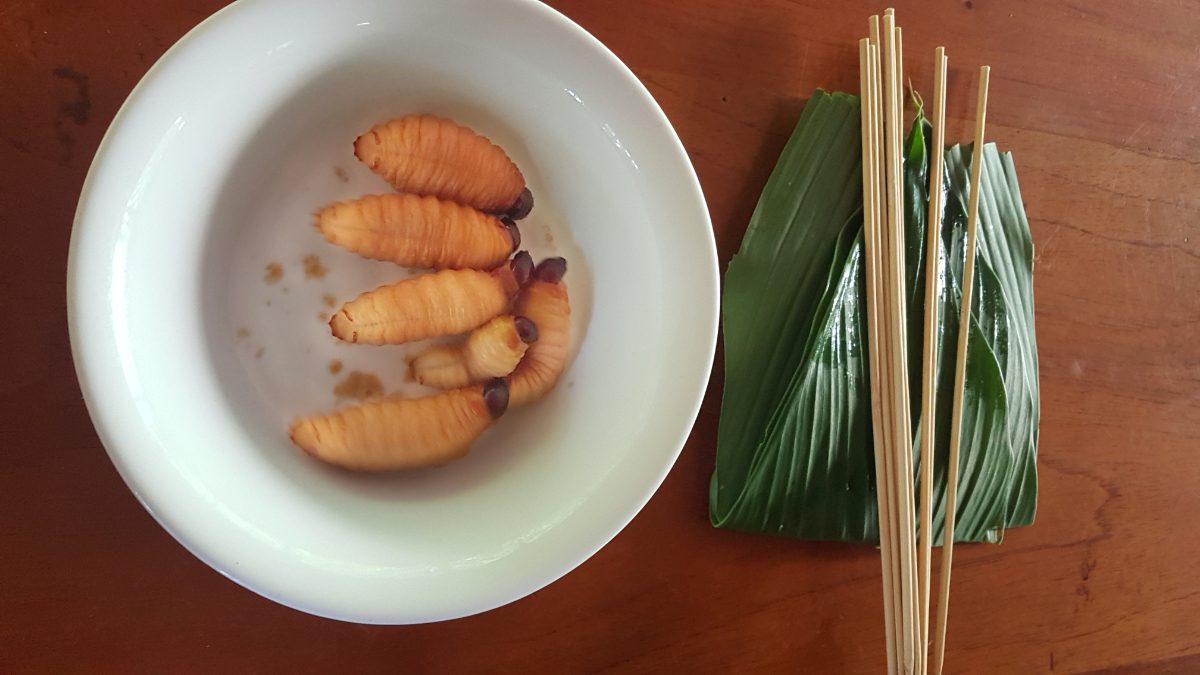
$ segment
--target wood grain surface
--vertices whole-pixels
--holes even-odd
[[[0,336],[0,672],[366,672],[875,673],[884,663],[879,561],[874,550],[712,530],[706,507],[722,379],[720,359],[698,423],[678,463],[649,505],[614,541],[570,575],[524,600],[477,617],[416,627],[368,627],[323,620],[284,608],[236,586],[190,555],[150,518],[118,477],[90,425],[72,368],[65,322],[65,262],[72,217],[85,172],[108,123],[137,80],[174,41],[224,3],[217,0],[6,0],[0,3],[0,210],[5,240],[0,302],[8,323]],[[975,68],[992,65],[989,137],[1014,152],[1036,244],[1036,310],[1042,385],[1041,498],[1036,525],[1009,533],[1002,546],[964,546],[957,549],[947,662],[955,673],[1200,673],[1200,211],[1200,5],[1182,0],[897,1],[909,72],[918,88],[929,92],[933,46],[944,43],[951,57],[948,140],[967,140]],[[723,266],[736,249],[760,190],[801,108],[814,87],[850,90],[857,85],[856,39],[880,4],[831,0],[559,0],[553,4],[612,48],[646,84],[674,123],[694,162],[710,204]]]

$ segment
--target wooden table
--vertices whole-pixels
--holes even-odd
[[[880,672],[884,659],[879,561],[874,550],[712,530],[706,504],[722,378],[720,363],[692,438],[661,490],[623,533],[579,569],[531,597],[481,616],[437,625],[371,628],[319,619],[279,606],[236,586],[191,556],[152,521],[117,476],[92,430],[73,374],[64,317],[65,260],[72,214],[89,161],[119,104],[152,63],[179,37],[222,4],[221,0],[6,0],[0,6],[0,209],[7,246],[0,272],[4,316],[0,416],[0,671],[415,672]],[[948,660],[951,672],[1003,673],[1063,672],[1200,673],[1200,290],[1200,17],[1182,0],[898,2],[909,71],[918,87],[929,90],[932,48],[941,41],[951,56],[951,138],[967,140],[977,64],[993,65],[988,135],[1015,155],[1036,243],[1036,311],[1042,373],[1041,501],[1036,525],[1011,532],[1002,546],[961,547],[956,558]],[[563,0],[553,3],[611,47],[649,87],[679,131],[706,190],[723,262],[735,252],[757,196],[805,100],[816,86],[853,91],[857,84],[856,45],[874,3],[767,0]]]

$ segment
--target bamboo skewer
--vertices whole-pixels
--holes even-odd
[[[869,21],[872,85],[869,93],[872,117],[873,179],[874,192],[871,202],[875,214],[873,239],[876,243],[873,262],[877,270],[874,289],[877,296],[875,319],[877,323],[876,336],[879,342],[874,369],[879,379],[879,422],[881,426],[883,463],[877,470],[877,482],[883,484],[886,490],[885,509],[880,514],[880,520],[887,525],[881,531],[881,542],[885,536],[890,553],[888,574],[891,580],[892,615],[892,639],[896,645],[895,661],[888,664],[891,669],[898,672],[901,646],[903,639],[904,621],[901,613],[903,580],[899,564],[899,509],[896,499],[896,474],[892,436],[893,400],[884,394],[891,358],[891,342],[887,337],[891,305],[885,283],[889,277],[889,260],[882,252],[885,245],[884,231],[887,200],[887,175],[884,157],[884,111],[882,79],[882,47],[879,16],[872,16]]]
[[[896,157],[894,169],[900,191],[896,197],[898,216],[894,253],[896,257],[896,294],[898,305],[899,320],[894,328],[900,342],[899,361],[896,365],[900,397],[899,436],[902,452],[905,528],[905,553],[915,571],[906,579],[912,600],[909,611],[909,629],[912,634],[915,646],[913,672],[924,674],[926,650],[920,640],[921,611],[917,565],[916,510],[914,451],[909,382],[907,290],[906,239],[904,188],[904,143],[906,127],[905,120],[902,28],[896,24],[894,33],[895,45],[895,66],[896,115],[894,123],[896,128]]]
[[[892,436],[893,402],[892,397],[884,394],[889,379],[892,345],[887,336],[892,306],[885,281],[890,278],[890,261],[884,253],[887,242],[884,234],[887,208],[887,174],[884,149],[885,130],[882,48],[879,17],[873,15],[869,26],[874,48],[871,54],[872,85],[870,93],[871,97],[874,192],[872,202],[875,214],[874,229],[876,278],[875,289],[878,298],[876,311],[878,347],[876,369],[879,379],[880,417],[883,460],[881,479],[886,487],[886,509],[880,516],[887,524],[886,531],[890,554],[889,572],[892,582],[892,610],[893,638],[896,646],[895,661],[890,666],[898,672],[903,641],[904,619],[901,611],[903,580],[899,563],[900,525],[895,459]]]
[[[972,157],[967,222],[966,254],[963,271],[962,298],[956,356],[956,364],[946,501],[946,512],[941,563],[938,620],[933,652],[934,674],[940,675],[943,670],[956,511],[963,400],[968,339],[970,323],[976,250],[976,239],[988,86],[990,69],[987,65],[980,68],[974,143]]]
[[[932,617],[933,473],[936,433],[939,304],[943,271],[940,245],[944,202],[943,196],[947,63],[944,47],[935,51],[933,131],[925,253],[925,317],[922,349],[920,437],[914,447],[908,377],[907,292],[904,197],[903,37],[891,8],[869,20],[869,37],[860,41],[860,69],[864,237],[866,252],[867,302],[872,428],[874,442],[888,673],[942,674],[959,475],[963,395],[972,298],[989,68],[981,68],[968,209],[967,243],[956,367],[941,574],[933,649],[929,654]],[[919,496],[914,463],[920,453]]]
[[[896,459],[894,433],[895,402],[890,393],[891,368],[894,347],[890,331],[894,309],[890,294],[891,260],[887,253],[890,243],[887,213],[888,195],[888,171],[886,161],[886,124],[883,81],[883,55],[881,42],[876,63],[875,122],[876,212],[876,261],[879,271],[876,283],[876,289],[882,304],[878,312],[880,346],[879,351],[880,393],[883,430],[885,478],[888,486],[887,512],[891,551],[891,572],[893,579],[893,613],[897,646],[896,669],[900,673],[904,655],[904,641],[905,619],[903,612],[903,597],[904,579],[900,562],[902,537],[901,532],[901,510],[897,479],[900,470]]]
[[[921,651],[928,649],[929,642],[931,585],[933,460],[935,440],[936,397],[936,382],[938,359],[938,337],[941,264],[939,249],[943,211],[943,185],[945,134],[945,111],[947,60],[943,46],[935,49],[933,125],[925,258],[925,308],[920,435],[920,512],[919,581],[921,610],[920,637]]]
[[[975,259],[983,137],[985,130],[988,68],[981,70],[967,228],[968,257],[963,271],[963,303],[957,354],[945,534],[933,654],[929,653],[932,616],[933,474],[936,434],[939,304],[943,272],[940,243],[942,226],[947,64],[944,47],[935,51],[933,131],[925,253],[924,334],[921,348],[920,437],[914,445],[909,380],[904,184],[903,38],[892,8],[869,20],[869,37],[860,41],[860,65],[863,201],[872,428],[874,444],[888,672],[909,674],[942,673],[961,442],[962,400]],[[915,461],[920,456],[919,496]]]
[[[917,641],[914,629],[917,625],[915,589],[915,553],[911,455],[911,439],[907,387],[907,364],[905,338],[905,300],[904,296],[902,155],[896,34],[893,14],[885,13],[881,32],[883,65],[886,176],[888,191],[884,255],[886,268],[885,284],[888,310],[885,322],[891,351],[887,370],[891,403],[894,407],[891,417],[896,494],[899,517],[899,553],[901,588],[901,670],[906,673],[916,672],[918,666]]]
[[[897,100],[898,120],[902,133],[905,126],[904,119],[904,108],[903,104],[904,90],[903,63],[903,50],[902,29],[898,24],[895,28],[896,62]]]
[[[878,91],[876,70],[877,48],[867,37],[860,41],[860,92],[864,209],[864,235],[867,287],[867,322],[871,399],[875,464],[877,468],[877,499],[879,514],[880,541],[883,587],[885,631],[889,675],[896,673],[896,644],[894,606],[894,587],[890,524],[886,516],[890,494],[886,480],[880,479],[884,465],[884,448],[879,388],[879,344],[877,314],[878,294],[877,246],[878,213],[876,193],[877,189],[875,97]]]

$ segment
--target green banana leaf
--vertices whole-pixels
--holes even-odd
[[[739,251],[727,269],[723,308],[726,379],[718,437],[717,465],[710,488],[710,516],[715,526],[804,538],[877,543],[878,531],[865,332],[865,289],[858,98],[817,91],[807,105],[763,192]],[[1036,507],[1037,366],[1032,304],[1032,245],[1011,159],[988,144],[984,149],[975,298],[969,339],[956,541],[999,541],[1004,528],[1030,524]],[[935,541],[941,537],[956,342],[965,244],[965,208],[971,150],[957,146],[946,152],[946,209],[938,248],[946,275],[941,294],[933,500]],[[929,128],[919,109],[905,146],[906,280],[910,381],[914,401],[918,401],[923,312]],[[913,409],[914,434],[921,411]]]

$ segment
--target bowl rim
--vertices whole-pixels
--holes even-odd
[[[648,484],[648,489],[589,543],[581,547],[581,553],[562,566],[542,573],[494,601],[478,605],[473,611],[414,621],[373,620],[351,610],[339,612],[325,611],[268,591],[246,578],[218,552],[207,550],[193,540],[188,527],[173,516],[169,503],[154,498],[135,478],[133,466],[136,462],[121,449],[129,434],[120,428],[116,413],[103,396],[110,385],[97,383],[90,373],[96,372],[95,360],[112,355],[89,348],[83,336],[88,319],[79,314],[87,293],[80,269],[82,259],[88,256],[81,249],[98,175],[104,173],[120,130],[127,126],[128,117],[178,54],[190,48],[199,36],[227,21],[233,21],[251,6],[273,0],[237,0],[206,17],[168,48],[137,82],[115,114],[99,144],[82,185],[73,221],[67,260],[66,299],[68,331],[76,377],[90,418],[100,441],[122,480],[153,519],[188,551],[218,573],[250,591],[290,608],[325,618],[360,623],[390,624],[448,620],[482,613],[509,604],[550,585],[588,560],[620,533],[645,506],[661,486],[691,436],[712,375],[719,328],[720,306],[720,275],[715,236],[706,200],[697,173],[673,125],[644,84],[606,45],[562,13],[538,0],[505,0],[528,11],[537,11],[566,31],[618,73],[665,132],[665,140],[686,171],[679,179],[686,185],[688,196],[703,220],[705,260],[701,261],[706,269],[708,315],[707,334],[698,337],[707,347],[703,383],[695,392],[688,408],[687,425],[683,428],[672,452],[663,454],[663,463]]]

